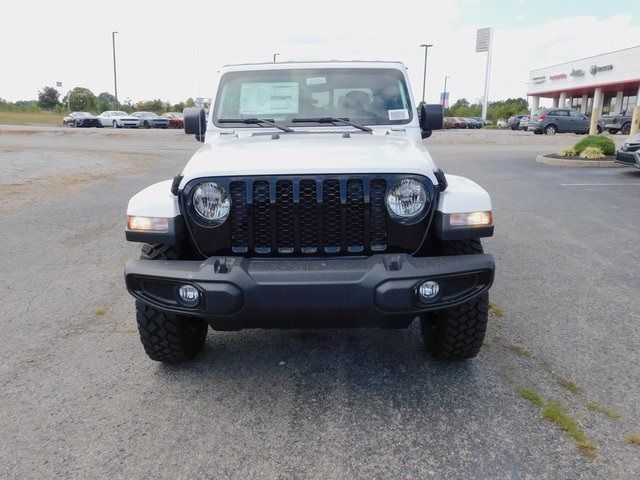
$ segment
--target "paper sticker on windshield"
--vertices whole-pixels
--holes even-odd
[[[399,120],[408,120],[409,118],[409,114],[407,109],[396,109],[394,110],[388,110],[388,116],[390,121]]]
[[[316,85],[325,84],[326,82],[326,77],[310,77],[306,79],[306,84],[309,85]]]
[[[297,82],[276,82],[268,83],[243,83],[241,87],[239,113],[242,115],[252,115],[264,117],[265,115],[286,114],[293,114],[298,113],[299,95],[299,87]]]

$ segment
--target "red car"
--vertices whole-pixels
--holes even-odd
[[[160,117],[169,119],[169,127],[174,128],[184,128],[183,114],[179,112],[167,112]]]

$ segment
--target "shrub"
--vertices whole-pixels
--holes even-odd
[[[565,157],[569,157],[576,156],[576,151],[572,148],[566,148],[568,149],[563,149],[559,154],[560,156]]]
[[[604,155],[615,155],[615,145],[613,141],[609,138],[602,136],[589,136],[576,143],[573,148],[579,156],[586,148],[591,147],[595,147],[599,148]]]
[[[605,156],[602,151],[599,147],[586,147],[580,154],[580,158],[587,159],[597,159],[602,158]]]

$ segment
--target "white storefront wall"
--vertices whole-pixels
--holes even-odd
[[[580,109],[586,113],[587,109],[587,100],[594,97],[597,88],[601,88],[603,93],[615,97],[615,102],[611,103],[617,111],[610,113],[619,113],[622,103],[624,92],[633,92],[637,104],[640,98],[640,46],[621,50],[548,67],[532,70],[529,75],[528,92],[531,107],[534,112],[540,105],[540,98],[550,98],[553,106],[568,107],[567,98],[581,98]],[[593,102],[593,107],[598,107],[597,102]],[[635,105],[627,105],[631,110]],[[601,104],[603,98],[599,98]]]

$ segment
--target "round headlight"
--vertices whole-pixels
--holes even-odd
[[[413,218],[419,215],[424,209],[427,202],[427,195],[421,182],[410,178],[404,178],[395,184],[388,194],[386,200],[387,206],[392,217],[396,217],[400,220]]]
[[[230,210],[231,204],[229,197],[223,187],[213,182],[206,182],[197,186],[194,192],[192,199],[193,206],[198,215],[210,222],[216,225],[222,224],[228,216]]]

